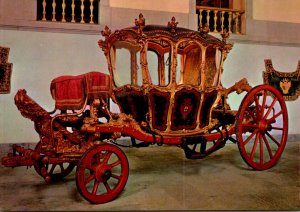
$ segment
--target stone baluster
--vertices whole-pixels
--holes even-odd
[[[239,24],[240,18],[240,14],[241,13],[237,12],[235,14],[235,32],[236,34],[240,34]]]
[[[210,28],[210,11],[212,10],[207,10],[207,14],[206,19],[207,22],[206,22],[208,26],[209,30]]]
[[[80,5],[81,11],[81,19],[80,23],[85,23],[84,20],[84,0],[81,0],[81,7]]]
[[[225,31],[224,30],[224,24],[225,16],[224,18],[225,12],[226,11],[222,11],[221,14],[221,32]]]
[[[42,7],[43,5],[43,16],[42,20],[45,21],[46,21],[46,0],[43,0]]]
[[[88,23],[93,24],[94,23],[93,18],[93,11],[94,9],[93,4],[94,0],[90,0],[90,22]]]
[[[75,4],[74,0],[72,0],[71,9],[72,7],[72,18],[71,22],[74,23],[75,23]]]
[[[218,11],[217,10],[213,10],[214,14],[214,27],[213,25],[214,31],[212,32],[217,32],[217,13]]]
[[[232,26],[231,28],[232,24],[232,17],[233,13],[232,12],[228,12],[229,17],[228,18],[228,32],[231,33],[232,33]]]
[[[62,5],[62,22],[66,22],[65,15],[65,6],[66,8],[65,0],[63,0]]]
[[[56,20],[55,16],[56,14],[56,0],[53,0],[52,5],[52,10],[53,8],[52,15],[52,21],[55,22]]]
[[[203,18],[202,14],[203,10],[201,8],[199,11],[199,28],[203,27],[202,26],[202,18]]]

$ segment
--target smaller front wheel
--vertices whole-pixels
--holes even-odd
[[[80,193],[84,198],[92,203],[100,204],[101,203],[105,203],[111,201],[117,197],[121,193],[125,186],[128,178],[129,172],[129,166],[128,161],[126,156],[120,148],[114,145],[110,144],[103,144],[95,146],[90,149],[84,154],[79,162],[76,173],[76,181],[77,187]]]

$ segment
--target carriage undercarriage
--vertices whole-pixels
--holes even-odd
[[[75,77],[66,76],[57,78],[51,82],[51,92],[56,102],[55,110],[49,113],[27,95],[25,90],[19,90],[15,97],[15,103],[23,116],[32,120],[40,139],[33,151],[17,145],[13,145],[13,152],[2,158],[2,164],[7,167],[34,166],[36,172],[48,182],[59,180],[68,175],[76,167],[76,183],[81,196],[93,203],[104,203],[115,199],[122,191],[126,184],[129,173],[129,163],[122,149],[117,146],[122,142],[121,137],[131,138],[132,147],[146,147],[150,145],[173,145],[182,148],[187,159],[201,159],[224,147],[228,140],[237,144],[243,159],[251,167],[257,170],[269,169],[277,163],[284,149],[287,140],[288,126],[287,110],[282,96],[276,89],[268,85],[262,85],[252,88],[245,78],[226,90],[221,83],[222,65],[231,46],[226,43],[226,36],[222,42],[209,36],[203,31],[199,34],[189,30],[176,28],[175,20],[169,23],[168,28],[145,26],[141,15],[133,29],[129,28],[112,34],[108,28],[101,34],[106,38],[98,43],[107,57],[110,76],[100,73],[92,72]],[[119,78],[116,74],[118,49],[130,49],[131,73],[130,83],[118,85]],[[152,82],[147,65],[147,60],[154,60],[148,56],[154,52],[158,59],[157,65],[158,71],[157,86]],[[231,110],[227,102],[228,95],[234,92],[239,93],[247,92],[238,110]],[[117,103],[121,113],[110,113],[109,102],[110,98]],[[76,97],[64,96],[70,90],[77,91],[76,102],[72,102]],[[141,64],[142,80],[140,80],[137,65],[138,56]],[[182,64],[180,70],[176,69],[180,55]],[[198,71],[191,78],[191,70]],[[176,78],[176,71],[180,72],[180,77]],[[164,55],[170,55],[166,61]],[[220,63],[215,62],[220,57]]]

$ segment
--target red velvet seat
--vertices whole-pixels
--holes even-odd
[[[111,88],[111,81],[109,75],[98,72],[91,72],[76,76],[61,76],[56,78],[52,80],[50,87],[51,94],[55,102],[55,108],[61,110],[77,110],[81,109],[84,105],[86,98],[94,98],[107,97],[110,92]]]

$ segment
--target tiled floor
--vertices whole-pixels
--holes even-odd
[[[124,149],[129,161],[130,167],[129,179],[125,188],[117,199],[109,203],[97,205],[91,204],[82,198],[76,189],[75,170],[67,177],[63,181],[52,184],[46,184],[33,168],[20,167],[12,169],[0,166],[0,210],[15,210],[19,211],[34,210],[38,211],[45,210],[73,210],[91,211],[124,210],[300,210],[300,148],[300,142],[288,142],[281,159],[275,167],[265,171],[254,171],[245,164],[235,144],[227,144],[224,148],[201,160],[189,160],[185,158],[182,150],[176,147],[165,146],[161,147],[153,146],[146,148],[136,148]],[[3,150],[0,156],[3,156]]]

